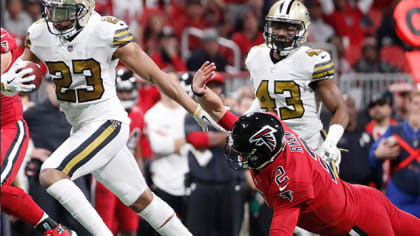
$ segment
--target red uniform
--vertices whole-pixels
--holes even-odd
[[[17,95],[10,97],[5,96],[1,93],[1,184],[10,185],[17,173],[25,156],[29,138],[28,129],[26,123],[23,119],[23,111],[20,97]],[[12,58],[11,66],[16,59],[16,44],[14,39],[7,31],[2,28],[1,31],[1,54],[11,52]]]
[[[1,94],[1,182],[1,209],[6,213],[14,216],[24,221],[34,227],[41,219],[45,212],[32,200],[32,198],[20,188],[10,186],[18,172],[25,156],[29,140],[28,127],[23,119],[21,99],[18,95],[8,97]],[[2,28],[1,31],[1,54],[11,52],[12,58],[11,65],[17,59],[16,50],[16,43],[12,36]]]
[[[113,233],[115,236],[119,228],[127,232],[137,231],[139,224],[139,218],[137,214],[131,209],[123,204],[115,195],[104,186],[101,183],[97,182],[95,201],[95,207],[99,214],[102,218],[107,226]],[[130,125],[130,135],[127,144],[130,150],[134,153],[135,146],[140,144],[140,137],[143,132],[144,126],[143,114],[139,107],[132,107],[128,116],[131,120]]]
[[[364,235],[363,231],[369,235],[420,235],[420,219],[398,209],[380,192],[373,188],[357,185],[352,185],[337,178],[330,167],[292,131],[282,122],[285,133],[285,146],[283,151],[267,166],[260,170],[250,170],[257,188],[264,196],[267,203],[274,211],[270,232],[270,236],[285,235],[292,235],[296,225],[309,231],[323,235]],[[220,123],[226,130],[231,130],[233,124],[232,120],[237,120],[231,115],[225,116]],[[231,122],[226,122],[226,117],[230,117]]]

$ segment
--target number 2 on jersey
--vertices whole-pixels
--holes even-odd
[[[77,89],[71,89],[69,88],[73,82],[72,78],[72,74],[69,68],[63,61],[53,62],[46,62],[50,74],[55,75],[58,73],[60,74],[61,78],[55,78],[54,82],[56,86],[56,91],[57,99],[62,101],[71,102],[75,103],[76,101],[81,102],[86,102],[96,100],[101,98],[104,92],[103,82],[101,76],[101,69],[99,64],[96,60],[92,59],[85,60],[72,60],[73,68],[73,74],[77,75],[80,74],[84,76],[86,80],[86,84],[89,88]],[[86,71],[90,72],[90,75],[86,75],[85,72]]]
[[[300,92],[299,87],[294,81],[274,81],[274,94],[281,94],[285,92],[285,91],[289,91],[291,95],[290,97],[285,97],[286,104],[293,107],[293,109],[289,109],[288,107],[283,107],[279,108],[278,114],[282,120],[298,118],[302,117],[304,113],[304,109],[302,101],[300,97],[301,96]],[[269,112],[277,113],[276,110],[277,105],[275,99],[271,98],[268,90],[269,80],[262,80],[256,92],[256,95],[260,102],[261,109],[265,109]]]

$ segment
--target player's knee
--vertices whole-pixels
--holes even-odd
[[[48,169],[42,169],[40,172],[39,178],[40,184],[46,188],[53,184],[54,183],[62,179],[69,178],[66,174],[58,170],[54,169],[46,168]]]
[[[138,198],[133,204],[129,206],[129,207],[137,213],[141,212],[144,209],[152,202],[153,198],[153,194],[149,188],[147,188]]]

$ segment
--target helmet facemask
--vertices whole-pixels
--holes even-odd
[[[267,17],[267,22],[264,29],[264,34],[265,42],[269,48],[276,51],[277,54],[281,56],[286,56],[297,49],[306,41],[306,37],[307,31],[303,22],[294,20],[282,19],[271,19]],[[283,35],[277,34],[276,35],[275,30],[283,27],[286,32],[294,28],[296,29],[296,34],[289,34],[287,33]]]
[[[82,29],[84,25],[81,21],[82,18],[86,18],[89,13],[89,9],[84,5],[80,3],[68,4],[62,2],[66,1],[49,0],[43,2],[43,17],[46,21],[48,29],[51,34],[63,37],[64,39],[68,39],[75,35]]]

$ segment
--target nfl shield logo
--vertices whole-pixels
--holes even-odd
[[[67,48],[68,52],[72,52],[73,50],[73,45],[68,45]]]

